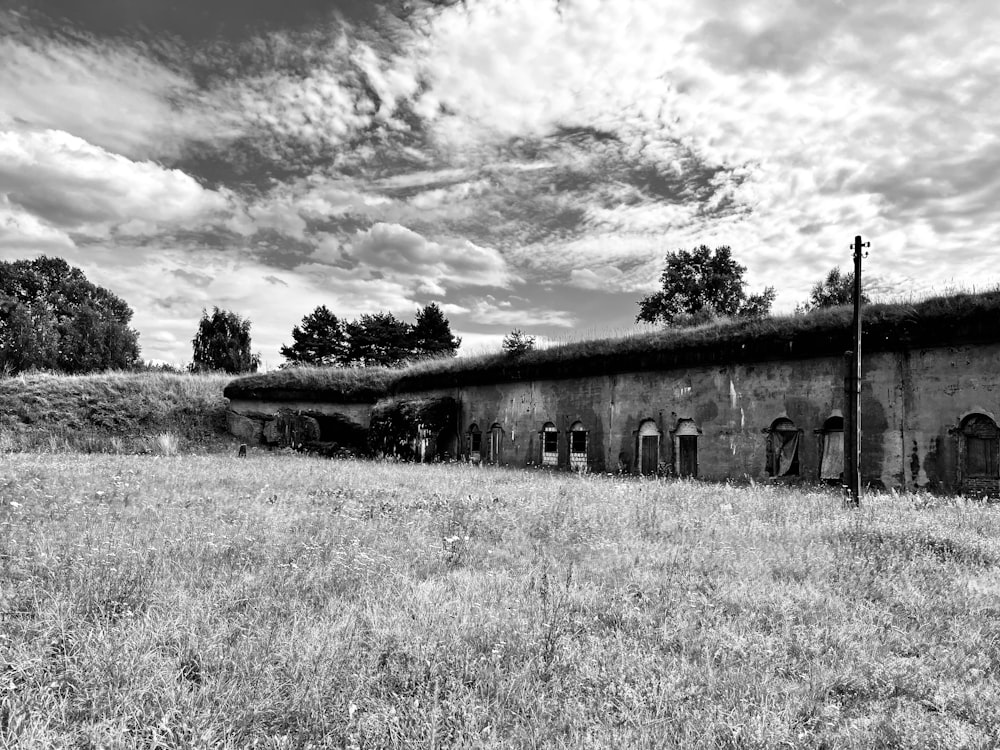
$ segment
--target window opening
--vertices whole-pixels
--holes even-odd
[[[554,466],[558,464],[558,433],[554,423],[548,422],[543,426],[542,435],[542,464],[547,465]]]
[[[584,470],[588,468],[588,432],[581,422],[577,421],[571,426],[570,433],[570,465],[572,469],[580,470]]]
[[[963,479],[987,478],[992,479],[1000,478],[998,455],[1000,451],[1000,432],[992,419],[986,415],[974,414],[962,421],[961,432],[964,444]]]

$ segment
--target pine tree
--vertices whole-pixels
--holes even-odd
[[[437,304],[432,302],[416,313],[416,324],[412,327],[411,340],[411,348],[414,355],[418,357],[435,356],[455,356],[461,343],[461,338],[454,336],[451,331],[449,322]]]
[[[337,317],[324,304],[302,318],[301,326],[292,327],[292,337],[294,342],[291,346],[281,345],[280,354],[292,365],[299,364],[330,366],[344,364],[347,356],[348,346],[343,325]]]

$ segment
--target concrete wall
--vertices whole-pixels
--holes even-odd
[[[653,420],[660,432],[658,463],[667,470],[676,465],[676,442],[671,435],[680,420],[691,419],[700,430],[698,441],[698,476],[714,480],[766,476],[766,430],[778,418],[789,418],[801,432],[799,447],[799,477],[818,480],[822,447],[819,431],[827,418],[844,412],[845,360],[832,357],[563,379],[514,382],[421,392],[419,396],[452,395],[460,404],[456,429],[467,452],[466,432],[474,422],[483,433],[482,460],[488,460],[489,431],[494,422],[502,428],[501,464],[516,466],[541,464],[541,429],[546,422],[553,422],[559,431],[559,467],[569,467],[569,427],[578,420],[589,430],[589,463],[592,471],[617,471],[620,463],[633,472],[639,469],[637,434],[644,420]],[[956,491],[958,437],[951,432],[970,411],[1000,416],[1000,345],[991,344],[877,353],[864,357],[862,395],[863,423],[862,476],[867,485]]]
[[[778,419],[790,419],[801,432],[798,451],[799,477],[818,480],[823,442],[818,432],[829,417],[843,413],[846,364],[842,357],[820,358],[686,368],[551,380],[538,380],[437,389],[397,395],[393,398],[451,396],[459,403],[454,431],[459,436],[460,454],[468,454],[467,432],[473,423],[482,431],[482,460],[489,460],[490,427],[500,425],[501,465],[526,466],[541,464],[541,431],[546,422],[554,423],[559,433],[558,466],[569,468],[570,427],[579,420],[588,432],[588,463],[591,471],[639,471],[639,430],[650,419],[660,434],[657,461],[662,472],[677,468],[677,442],[671,434],[681,420],[692,420],[697,429],[698,477],[716,480],[767,476],[767,429]],[[1000,343],[872,353],[863,360],[862,408],[863,412],[862,481],[875,486],[949,491],[978,489],[1000,494],[1000,478],[959,483],[962,443],[957,427],[970,412],[1000,417]],[[248,428],[250,437],[260,437],[255,428],[279,411],[336,416],[368,430],[372,405],[234,400],[230,405],[233,425]]]

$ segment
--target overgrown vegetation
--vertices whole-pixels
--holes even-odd
[[[800,357],[841,355],[852,346],[850,328],[852,312],[849,307],[829,307],[798,315],[778,316],[757,320],[724,321],[685,329],[672,329],[617,338],[582,341],[529,352],[512,359],[503,352],[470,357],[429,360],[398,369],[291,369],[235,380],[225,388],[227,398],[279,397],[282,392],[334,400],[372,401],[389,393],[446,386],[540,378],[555,378],[724,363],[778,360]],[[911,304],[871,304],[863,310],[865,352],[996,340],[996,321],[1000,315],[1000,290],[974,294],[966,293],[932,298]]]
[[[55,452],[69,450],[118,453],[146,452],[155,453],[211,449],[229,445],[233,439],[227,434],[225,414],[227,404],[221,390],[230,377],[223,374],[189,374],[114,372],[79,376],[39,374],[0,378],[0,451],[26,450]]]
[[[442,466],[334,462],[251,451],[250,458],[6,455],[0,500],[0,746],[41,748],[70,747],[871,747],[986,748],[1000,746],[1000,603],[995,569],[1000,558],[1000,518],[990,506],[906,496],[872,497],[862,512],[844,512],[836,495],[763,487],[746,488]]]

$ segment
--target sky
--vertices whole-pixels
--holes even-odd
[[[131,304],[144,359],[184,364],[203,308],[223,307],[252,320],[253,348],[274,368],[293,326],[320,304],[345,319],[385,309],[408,321],[429,301],[441,305],[467,352],[488,350],[515,327],[554,342],[634,331],[638,299],[657,289],[666,252],[727,244],[747,271],[748,293],[775,286],[777,312],[790,312],[832,267],[850,268],[853,236],[872,241],[863,275],[877,299],[905,299],[961,289],[986,289],[1000,283],[1000,6],[993,0],[950,3],[921,0],[386,0],[0,0],[0,261],[58,255]]]

